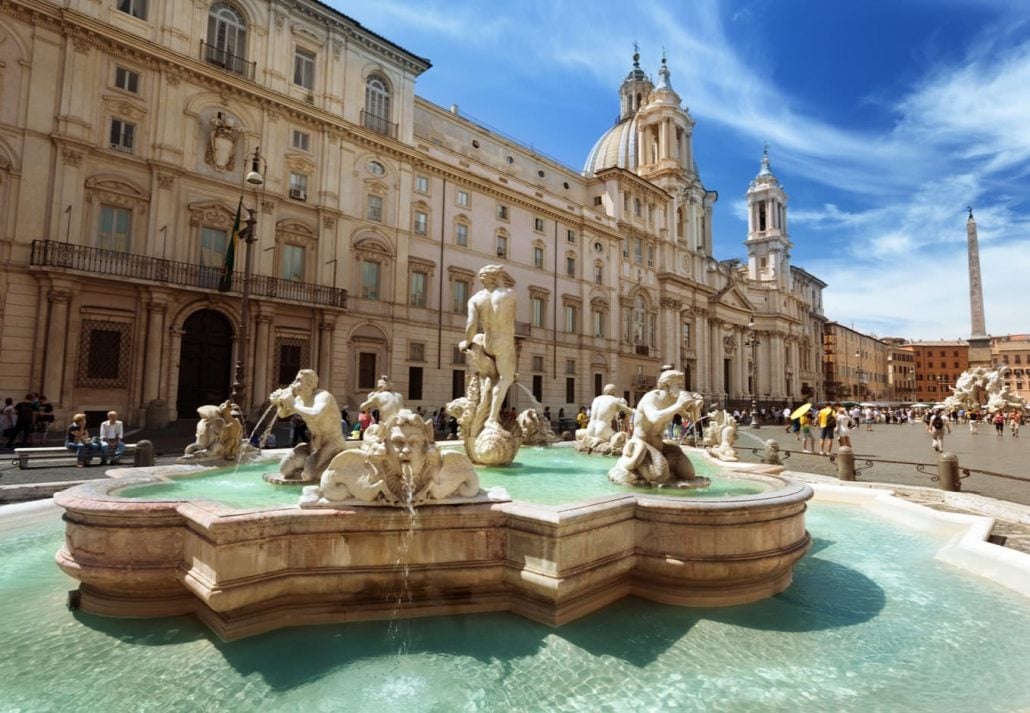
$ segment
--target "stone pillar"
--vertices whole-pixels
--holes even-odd
[[[51,289],[47,296],[49,307],[49,319],[43,385],[44,392],[53,403],[64,405],[63,380],[69,335],[69,305],[72,295],[70,290],[59,288]]]
[[[332,349],[336,324],[333,319],[327,319],[320,324],[319,341],[318,369],[319,381],[326,389],[332,382]]]
[[[256,318],[255,351],[251,402],[256,403],[262,403],[267,396],[268,388],[268,360],[271,349],[269,342],[270,326],[273,320],[273,316],[266,314],[259,314]]]
[[[944,452],[939,456],[938,467],[938,486],[941,490],[957,492],[961,490],[961,486],[959,478],[959,462],[956,454],[948,452]]]
[[[143,406],[160,397],[161,365],[162,356],[164,352],[162,343],[165,330],[164,324],[167,305],[161,302],[149,302],[147,306],[148,314],[148,323],[146,337],[146,347],[144,357]]]
[[[195,418],[196,414],[177,414],[177,397],[182,337],[185,333],[183,329],[174,327],[169,330],[170,337],[169,348],[168,393],[168,407],[169,417],[173,420],[179,418]]]
[[[837,456],[837,472],[839,481],[855,481],[856,478],[854,464],[854,457],[852,448],[845,446],[840,446]]]

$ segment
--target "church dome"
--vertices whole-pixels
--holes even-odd
[[[636,114],[620,121],[608,130],[596,143],[590,152],[584,166],[583,173],[588,176],[609,168],[615,167],[630,170],[635,170],[638,164],[637,159],[637,119]]]

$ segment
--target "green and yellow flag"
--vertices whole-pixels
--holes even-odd
[[[236,246],[239,236],[242,207],[242,198],[241,196],[237,209],[231,234],[227,242],[224,264],[219,281],[219,291],[226,292],[232,290],[233,275],[236,251]]]

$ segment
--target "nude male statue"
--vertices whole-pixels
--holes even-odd
[[[402,395],[398,392],[392,391],[392,382],[389,376],[383,374],[378,381],[376,390],[368,394],[368,399],[359,406],[359,410],[364,410],[370,413],[374,410],[379,409],[379,422],[384,423],[393,415],[399,412],[404,407]]]
[[[500,265],[487,265],[478,272],[484,288],[471,297],[468,304],[468,316],[465,339],[459,343],[459,350],[468,351],[475,344],[481,344],[485,356],[492,359],[497,376],[493,379],[489,412],[484,428],[501,429],[499,418],[502,404],[510,386],[514,380],[516,368],[516,354],[514,334],[516,311],[516,296],[513,288],[514,282]],[[477,334],[477,330],[481,325],[483,331]]]
[[[606,384],[602,394],[594,398],[591,407],[591,416],[586,429],[586,437],[594,437],[607,441],[616,433],[610,424],[620,411],[632,416],[635,410],[628,406],[625,399],[615,396],[616,388],[614,384]]]
[[[290,386],[276,391],[270,396],[270,400],[276,404],[279,417],[286,418],[296,413],[302,417],[310,434],[310,441],[296,446],[291,454],[286,456],[280,465],[280,472],[284,478],[302,478],[306,480],[318,478],[334,456],[344,449],[345,442],[341,427],[342,416],[334,396],[326,390],[317,388],[318,376],[312,369],[301,369]]]

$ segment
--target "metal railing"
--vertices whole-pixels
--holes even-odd
[[[361,125],[366,128],[379,134],[392,138],[396,138],[397,134],[397,124],[391,122],[385,118],[368,112],[362,109],[360,116]]]
[[[222,268],[210,267],[129,253],[46,240],[34,240],[31,247],[30,266],[59,268],[108,277],[125,278],[165,283],[175,286],[211,290],[218,290]],[[250,291],[252,296],[274,298],[303,303],[345,309],[347,305],[347,290],[333,287],[260,275],[250,275]],[[243,273],[236,271],[233,275],[230,293],[240,293],[243,283]]]
[[[222,68],[248,79],[254,80],[256,63],[245,59],[213,45],[209,44],[201,40],[201,58],[208,63]]]

